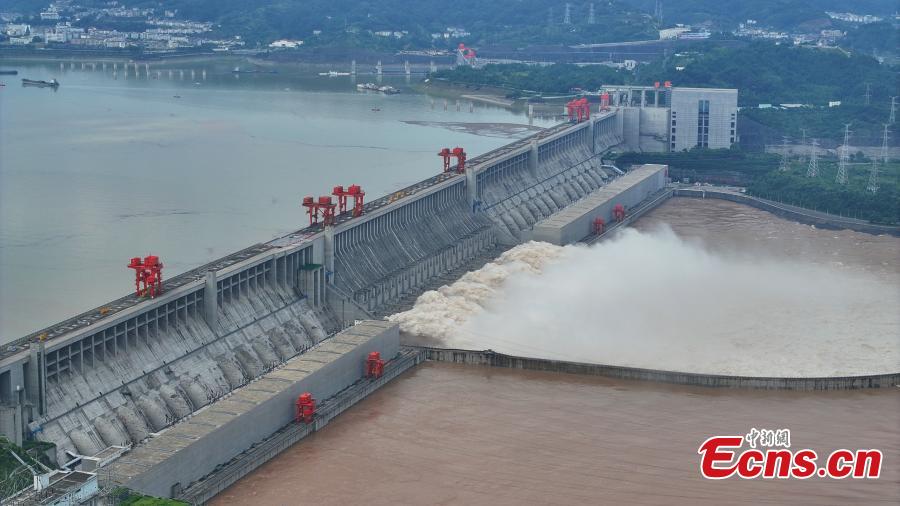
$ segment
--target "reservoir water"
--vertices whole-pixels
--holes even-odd
[[[19,76],[2,76],[0,91],[0,344],[128,293],[134,278],[125,266],[131,257],[155,254],[163,259],[168,277],[250,245],[305,226],[306,220],[298,203],[304,195],[328,194],[334,185],[360,184],[373,198],[418,181],[440,170],[439,148],[463,146],[471,156],[492,149],[554,121],[537,119],[530,129],[525,115],[493,106],[463,102],[460,107],[411,90],[420,78],[385,78],[383,82],[403,89],[400,95],[358,92],[351,77],[318,77],[313,69],[280,69],[278,74],[232,74],[230,63],[183,63],[151,64],[149,76],[143,65],[123,71],[123,63],[87,65],[50,62],[4,62],[4,67],[18,68]],[[19,78],[60,80],[59,90],[21,87]],[[375,76],[360,76],[358,82],[375,81]]]

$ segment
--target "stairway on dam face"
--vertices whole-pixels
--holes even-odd
[[[31,425],[39,440],[56,442],[58,461],[66,461],[65,449],[84,455],[92,455],[108,446],[136,443],[253,379],[327,337],[322,321],[331,317],[308,306],[306,299],[287,289],[262,286],[220,305],[220,334],[215,333],[200,315],[179,316],[176,324],[137,337],[114,356],[80,358],[80,366],[62,373],[57,379],[49,381],[46,390],[47,414]]]

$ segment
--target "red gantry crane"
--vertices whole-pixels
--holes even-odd
[[[318,223],[321,216],[324,226],[330,226],[335,224],[336,215],[346,211],[348,198],[353,198],[354,202],[352,213],[354,217],[362,216],[363,211],[364,199],[365,193],[359,185],[352,185],[345,191],[343,186],[335,186],[332,193],[338,200],[336,204],[332,197],[327,195],[321,196],[316,199],[311,196],[307,196],[302,199],[301,206],[306,208],[309,219],[310,225],[314,225]]]
[[[149,255],[142,259],[139,257],[133,257],[127,267],[135,270],[135,282],[136,296],[141,297],[148,296],[152,298],[162,293],[163,289],[163,280],[162,273],[163,265],[158,256],[153,255]]]
[[[334,186],[332,195],[338,198],[337,213],[340,214],[347,211],[347,207],[348,199],[352,197],[353,201],[352,214],[355,218],[361,216],[363,212],[364,200],[365,193],[359,185],[351,185],[345,190],[343,186]]]
[[[590,106],[586,97],[572,100],[566,104],[569,120],[573,122],[581,122],[590,118]]]
[[[443,158],[443,171],[446,173],[451,171],[451,158],[456,158],[457,160],[456,172],[460,174],[465,173],[465,164],[467,157],[467,155],[462,147],[456,147],[451,150],[445,147],[437,155]]]

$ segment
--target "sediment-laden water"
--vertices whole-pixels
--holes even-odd
[[[491,349],[509,354],[659,369],[726,374],[772,376],[825,376],[900,372],[900,265],[897,261],[900,239],[843,231],[820,230],[784,220],[761,211],[728,202],[673,199],[638,222],[638,226],[598,245],[558,247],[542,243],[528,243],[512,249],[493,262],[449,285],[422,295],[412,310],[392,316],[406,333],[417,335],[433,345],[471,349]]]

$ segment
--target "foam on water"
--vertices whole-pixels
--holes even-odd
[[[725,374],[772,376],[826,376],[900,372],[900,288],[873,275],[844,269],[776,259],[715,253],[680,239],[667,227],[645,233],[629,229],[614,239],[593,247],[575,246],[562,247],[532,242],[513,248],[496,261],[466,275],[457,282],[422,295],[411,310],[391,317],[406,332],[438,339],[447,347],[494,350],[510,354],[650,368]]]

